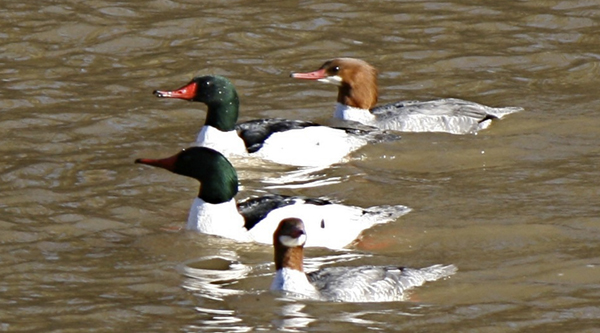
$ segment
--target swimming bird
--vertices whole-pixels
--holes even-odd
[[[239,111],[239,98],[234,86],[226,77],[215,75],[195,77],[191,82],[176,90],[154,90],[154,95],[163,98],[175,98],[205,103],[208,108],[206,120],[196,140],[197,145],[215,149],[228,156],[236,155],[243,156],[249,155],[281,164],[296,166],[321,167],[344,161],[350,153],[369,143],[373,143],[399,140],[400,136],[376,129],[338,128],[320,125],[309,121],[283,119],[279,118],[257,119],[236,124]]]
[[[365,208],[344,205],[320,198],[310,198],[273,194],[247,199],[237,203],[234,197],[238,191],[238,180],[236,171],[229,161],[218,151],[204,147],[191,147],[165,159],[137,159],[135,162],[165,169],[177,174],[193,178],[200,182],[200,190],[191,207],[187,223],[187,229],[233,239],[238,241],[271,244],[273,232],[281,220],[288,217],[303,218],[312,237],[306,245],[339,249],[349,245],[360,236],[362,231],[375,225],[393,221],[411,210],[403,205],[379,206]]]
[[[523,110],[519,107],[513,107],[495,108],[464,100],[453,98],[425,101],[402,101],[380,106],[376,106],[378,98],[377,71],[374,67],[362,60],[351,58],[336,58],[327,61],[316,71],[301,73],[292,73],[291,78],[311,80],[337,85],[338,89],[337,101],[334,117],[346,120],[359,122],[365,125],[376,127],[381,129],[410,132],[445,132],[455,134],[463,134],[474,133],[489,126],[492,120],[501,118],[509,114]]]
[[[436,265],[420,269],[416,269],[397,266],[328,267],[306,274],[303,270],[303,247],[311,237],[311,233],[305,229],[303,221],[297,218],[282,219],[273,236],[274,256],[276,273],[271,286],[271,290],[288,292],[298,296],[312,299],[337,302],[373,302],[402,301],[407,299],[407,291],[428,282],[447,277],[455,273],[458,269],[453,265]]]

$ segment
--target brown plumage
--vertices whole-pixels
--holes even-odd
[[[273,242],[275,249],[274,259],[277,271],[278,270],[285,267],[297,270],[303,272],[303,257],[304,259],[303,245],[292,247],[288,247],[281,242],[281,236],[286,236],[295,239],[306,233],[304,227],[302,220],[295,218],[288,218],[281,221],[273,236]]]

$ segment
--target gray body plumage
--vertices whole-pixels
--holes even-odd
[[[322,300],[341,302],[368,302],[401,301],[406,299],[406,291],[412,288],[420,286],[426,282],[433,281],[450,276],[456,272],[457,268],[453,265],[436,265],[421,269],[417,269],[389,266],[332,267],[326,268],[307,274],[308,279],[318,292]]]
[[[479,130],[487,127],[492,119],[499,119],[506,115],[523,110],[519,107],[494,108],[479,104],[459,99],[450,98],[430,101],[403,101],[376,107],[370,110],[374,117],[373,122],[365,124],[383,129],[412,132],[445,132],[457,134],[475,133]]]

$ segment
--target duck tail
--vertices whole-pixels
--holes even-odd
[[[524,109],[520,107],[506,107],[502,108],[493,108],[487,111],[488,114],[486,118],[481,121],[482,122],[488,119],[500,119],[507,115],[518,112],[523,111]]]
[[[375,224],[385,223],[393,221],[402,216],[410,212],[412,209],[406,206],[402,205],[387,205],[381,206],[370,207],[363,210],[363,214],[367,214],[372,215],[375,221],[374,225]]]

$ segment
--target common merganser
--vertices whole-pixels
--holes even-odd
[[[351,58],[337,58],[325,62],[318,70],[305,73],[292,73],[291,78],[314,80],[338,86],[338,94],[334,117],[346,120],[355,121],[382,129],[410,132],[445,132],[455,134],[463,134],[474,133],[489,126],[492,119],[499,119],[506,115],[523,110],[519,107],[494,108],[459,99],[451,98],[421,102],[422,101],[403,101],[375,107],[378,98],[377,71],[374,67],[362,60]]]
[[[274,254],[276,273],[270,290],[289,292],[304,297],[320,300],[340,302],[375,302],[398,301],[406,300],[407,290],[421,285],[428,281],[433,281],[450,276],[456,272],[457,268],[453,265],[436,265],[421,269],[417,269],[393,266],[328,267],[306,274],[303,270],[303,248],[312,235],[310,231],[306,231],[302,220],[297,218],[288,218],[281,221],[273,236]]]
[[[196,140],[197,145],[215,149],[227,155],[250,155],[278,163],[296,166],[326,166],[343,161],[348,154],[369,143],[398,140],[400,136],[375,129],[370,131],[350,128],[334,128],[306,121],[279,119],[259,119],[236,124],[239,110],[239,101],[237,93],[232,83],[223,76],[197,76],[189,83],[175,91],[157,90],[153,92],[159,98],[176,98],[205,103],[208,107],[205,123]]]
[[[270,195],[247,199],[236,204],[234,197],[238,191],[238,179],[235,169],[227,159],[218,151],[204,147],[192,147],[168,158],[160,159],[138,159],[134,162],[163,168],[177,174],[194,178],[201,183],[200,190],[191,207],[186,228],[200,232],[233,239],[238,241],[271,244],[273,232],[281,220],[288,217],[302,218],[306,223],[311,236],[307,246],[316,246],[340,249],[350,244],[366,229],[376,224],[389,222],[411,211],[405,206],[380,206],[364,208],[333,203],[324,199],[312,199],[301,197],[277,195]]]

